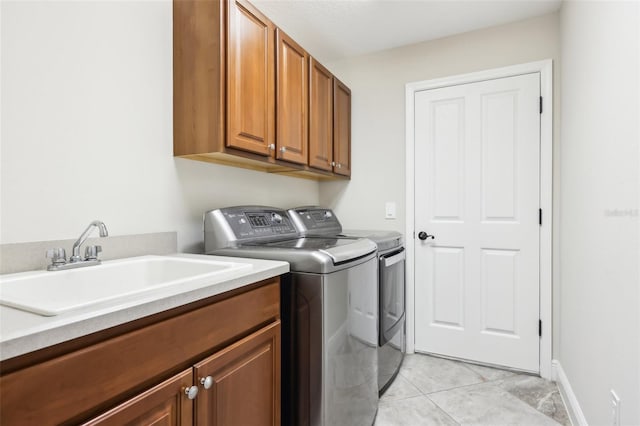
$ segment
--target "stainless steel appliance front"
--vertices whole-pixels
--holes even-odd
[[[378,380],[380,395],[384,392],[391,384],[398,372],[404,356],[405,340],[405,266],[406,256],[404,247],[385,251],[379,255],[379,312],[380,318],[379,351],[378,355],[379,359]]]
[[[378,282],[379,304],[379,322],[378,383],[380,396],[389,387],[398,373],[403,359],[405,344],[405,253],[402,243],[402,234],[392,231],[369,231],[365,230],[349,231],[343,231],[342,226],[332,210],[315,206],[306,206],[292,209],[288,211],[292,223],[301,235],[321,237],[356,238],[366,238],[372,240],[377,246],[379,254],[379,268]]]
[[[282,311],[289,312],[294,334],[283,336],[283,351],[290,352],[286,356],[296,364],[293,369],[287,370],[293,375],[284,379],[289,383],[283,383],[283,394],[293,395],[297,400],[294,404],[288,404],[291,411],[283,414],[283,419],[291,418],[290,424],[301,425],[372,425],[374,420],[378,401],[377,372],[377,354],[378,328],[376,310],[377,298],[374,289],[376,281],[376,257],[369,257],[360,264],[331,274],[292,273],[290,287],[283,292],[291,305]]]
[[[372,426],[377,411],[378,393],[378,337],[379,329],[377,284],[378,264],[375,244],[365,239],[343,239],[332,237],[300,238],[285,212],[275,208],[255,206],[242,206],[205,212],[204,223],[206,254],[284,260],[290,263],[291,272],[281,279],[282,359],[282,425],[334,426]]]

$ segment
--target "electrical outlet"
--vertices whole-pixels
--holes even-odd
[[[620,399],[617,395],[615,391],[612,389],[610,390],[612,409],[611,413],[612,415],[612,425],[615,426],[620,426]]]

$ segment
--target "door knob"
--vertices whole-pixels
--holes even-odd
[[[423,241],[429,239],[427,238],[435,239],[435,237],[434,235],[430,235],[423,231],[420,231],[418,234],[418,238]]]

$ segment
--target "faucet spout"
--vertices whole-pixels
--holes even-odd
[[[100,237],[108,237],[108,231],[105,224],[101,221],[97,220],[93,220],[88,226],[80,236],[74,243],[72,249],[72,255],[70,258],[70,262],[79,262],[83,260],[79,253],[81,245],[83,244],[90,234],[94,227],[98,227]]]

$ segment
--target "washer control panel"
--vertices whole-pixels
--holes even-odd
[[[235,246],[241,243],[247,243],[272,239],[293,238],[297,236],[298,232],[288,216],[286,211],[271,207],[255,206],[241,206],[237,207],[231,207],[214,210],[204,213],[205,249]]]
[[[342,230],[342,226],[331,209],[318,207],[300,207],[289,210],[289,214],[297,230],[303,235],[318,235],[339,234]]]

